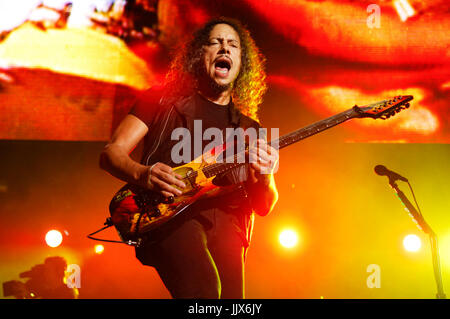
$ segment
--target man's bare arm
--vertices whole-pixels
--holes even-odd
[[[252,206],[254,210],[257,214],[261,216],[265,216],[269,214],[273,209],[275,205],[278,200],[278,192],[276,186],[274,176],[271,174],[257,177],[255,177],[259,175],[252,167],[250,170],[250,176],[249,180],[248,185],[250,192],[250,198]]]
[[[250,191],[250,198],[253,209],[259,216],[265,216],[272,211],[278,199],[278,191],[277,191],[273,172],[278,161],[278,151],[266,143],[266,140],[258,140],[258,148],[250,148],[249,153],[249,158],[251,159],[250,174],[247,185]]]
[[[157,163],[151,167],[143,165],[133,160],[129,155],[142,138],[147,134],[148,130],[147,125],[134,115],[127,115],[115,131],[110,142],[105,147],[101,154],[99,163],[100,167],[114,176],[126,182],[138,185],[148,189],[160,191],[163,195],[167,197],[181,194],[181,192],[171,185],[174,184],[182,188],[186,186],[179,180],[181,176],[175,174],[169,166],[162,163]]]

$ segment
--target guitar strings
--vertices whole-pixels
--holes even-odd
[[[300,135],[300,139],[313,135],[318,132],[329,128],[339,124],[343,120],[339,117],[345,117],[344,121],[345,120],[350,118],[347,113],[351,113],[352,109],[342,112],[320,122],[328,122],[325,128],[320,129],[316,129],[316,133],[312,129],[316,127],[318,123],[312,124],[306,127],[283,136],[278,139],[278,148],[281,148],[290,144],[295,141],[295,135],[299,135],[301,133],[306,133],[304,136]],[[205,175],[211,173],[213,176],[224,172],[229,169],[235,168],[244,164],[237,161],[240,154],[242,156],[243,151],[238,153],[234,155],[231,162],[227,161],[232,157],[226,157],[224,163],[215,163],[209,164],[205,167],[194,170],[190,172],[195,172],[195,174],[191,173],[190,175],[183,178],[184,181],[194,176],[198,176],[198,172],[201,170]],[[376,105],[378,105],[391,100],[385,100],[380,102],[374,103],[370,105],[372,108]],[[408,100],[397,102],[395,105],[401,105],[405,103],[410,100]],[[275,140],[269,142],[269,145],[273,143]],[[328,123],[333,120],[334,123],[330,124]],[[283,145],[285,141],[287,144]],[[399,98],[405,98],[400,96]],[[225,170],[221,170],[222,167]]]

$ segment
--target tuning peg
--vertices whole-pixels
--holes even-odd
[[[404,108],[409,108],[410,106],[409,102],[408,104],[407,102],[404,106],[406,107]]]

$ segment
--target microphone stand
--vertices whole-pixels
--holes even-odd
[[[405,195],[398,187],[396,183],[394,178],[389,177],[389,184],[395,191],[402,203],[404,204],[413,220],[419,227],[425,233],[429,235],[431,246],[433,266],[434,270],[434,274],[437,286],[438,291],[436,295],[436,299],[446,299],[446,296],[443,290],[442,278],[440,266],[440,261],[437,236],[431,228],[424,219],[421,213],[419,213]]]

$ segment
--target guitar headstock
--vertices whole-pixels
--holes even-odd
[[[403,96],[397,96],[389,100],[385,100],[362,107],[354,106],[354,110],[356,111],[359,117],[370,117],[374,119],[380,118],[384,120],[389,118],[395,115],[401,111],[401,110],[409,108],[410,104],[409,103],[414,97],[410,95],[405,95]]]

